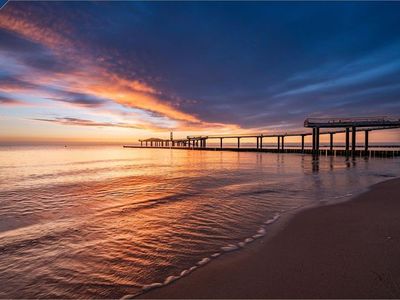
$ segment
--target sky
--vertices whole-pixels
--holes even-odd
[[[177,136],[241,132],[284,132],[302,129],[306,117],[400,115],[400,2],[133,2],[8,2],[0,11],[0,143],[37,142],[106,142],[128,143],[144,137],[169,137],[169,132],[174,131]],[[392,133],[381,134],[383,139],[399,141],[399,133]]]

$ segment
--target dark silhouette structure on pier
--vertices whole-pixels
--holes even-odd
[[[304,121],[304,127],[313,129],[313,131],[266,134],[248,134],[189,136],[185,139],[173,139],[172,133],[169,139],[152,138],[140,140],[140,147],[174,148],[181,149],[206,150],[235,151],[246,151],[300,153],[308,153],[318,155],[322,153],[329,155],[369,155],[374,154],[377,156],[396,156],[400,155],[400,150],[375,150],[375,152],[369,151],[369,131],[400,128],[400,118],[378,117],[358,117],[356,118],[309,118]],[[301,137],[301,146],[296,149],[285,149],[285,137]],[[334,134],[345,133],[345,145],[344,150],[334,150]],[[256,148],[241,148],[241,140],[244,138],[256,138]],[[266,138],[277,138],[277,147],[273,149],[263,147],[263,143]],[[364,141],[363,150],[357,150],[356,140],[357,132],[364,132]],[[329,149],[320,150],[320,135],[329,135]],[[223,148],[223,141],[226,139],[236,139],[237,143],[236,148]],[[305,149],[305,136],[312,136],[312,149]],[[207,147],[207,140],[219,140],[219,147]],[[351,135],[351,150],[350,147],[350,133]],[[135,146],[123,146],[126,147],[137,147]]]

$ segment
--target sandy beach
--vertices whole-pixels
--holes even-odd
[[[307,209],[291,217],[285,226],[267,228],[267,237],[250,244],[247,249],[227,254],[187,276],[162,288],[152,290],[140,296],[140,298],[400,298],[400,179],[394,179],[372,186],[369,191],[347,202]]]

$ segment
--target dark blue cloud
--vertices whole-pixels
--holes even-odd
[[[60,58],[51,50],[39,43],[28,40],[14,33],[4,30],[0,30],[0,54],[4,55],[9,59],[14,59],[24,65],[41,71],[52,72],[70,72],[76,69],[75,65],[68,57]]]
[[[56,95],[53,97],[48,97],[47,99],[55,101],[58,101],[72,104],[87,107],[99,107],[104,105],[105,104],[110,102],[110,100],[104,98],[96,97],[91,95],[64,91],[52,89],[48,89],[48,91],[52,91],[51,92]]]
[[[23,3],[23,9],[30,10],[33,18],[44,19],[44,26],[50,26],[60,20],[69,29],[63,34],[76,41],[77,49],[85,48],[98,63],[112,72],[130,79],[141,80],[159,89],[168,101],[176,103],[181,110],[198,116],[205,121],[216,122],[236,123],[246,127],[254,127],[276,124],[285,119],[289,126],[300,123],[308,115],[344,114],[348,115],[400,113],[399,87],[400,77],[400,2],[306,2],[302,3],[290,2],[136,2],[87,2]],[[32,59],[23,51],[23,55],[29,64],[42,69],[63,69],[71,66],[58,60],[54,61],[51,53],[32,45],[35,54]],[[8,45],[13,48],[27,49],[20,40],[12,42],[8,37]],[[89,104],[93,99],[80,99]],[[22,7],[22,3],[11,3],[13,5]]]
[[[20,101],[7,96],[3,95],[0,94],[0,105],[19,105],[23,103],[23,102]]]

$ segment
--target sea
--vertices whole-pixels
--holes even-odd
[[[400,175],[400,158],[348,158],[340,156],[321,156],[317,158],[310,155],[294,154],[199,151],[164,149],[132,149],[112,146],[1,146],[0,152],[0,298],[118,298],[137,295],[148,289],[159,287],[194,272],[231,251],[246,251],[247,245],[257,239],[267,238],[270,223],[280,221],[281,216],[303,208],[345,201],[364,191],[374,184]]]

